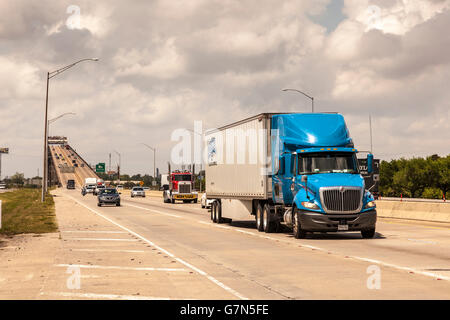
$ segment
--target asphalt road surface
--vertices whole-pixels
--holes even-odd
[[[96,275],[86,276],[82,290],[75,292],[59,292],[60,297],[85,298],[126,297],[138,291],[142,298],[179,299],[450,299],[450,226],[443,224],[428,224],[382,219],[377,224],[377,233],[375,239],[362,239],[359,232],[344,233],[316,234],[300,240],[295,239],[287,229],[279,233],[261,233],[256,230],[254,221],[212,224],[208,210],[201,209],[200,204],[165,204],[160,198],[132,198],[123,193],[120,207],[111,206],[97,207],[96,197],[91,195],[81,196],[80,191],[59,189],[58,194],[74,212],[58,218],[65,247],[70,254],[62,255],[58,262],[60,268],[81,263],[84,272],[97,271]],[[140,252],[146,256],[140,265],[150,269],[140,270],[130,263],[129,255],[133,252]],[[112,272],[121,268],[137,273],[125,280],[119,281],[121,274]],[[141,272],[154,272],[158,274],[150,278]],[[85,261],[88,252],[97,254],[89,256],[89,265]],[[103,268],[111,271],[104,274],[97,273]],[[55,298],[48,292],[48,297]]]

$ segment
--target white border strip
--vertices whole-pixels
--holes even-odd
[[[139,296],[137,295],[123,295],[107,294],[87,293],[65,292],[50,292],[46,293],[41,293],[41,295],[48,295],[52,296],[53,295],[72,298],[78,298],[97,299],[101,299],[122,300],[171,300],[170,298],[164,297]]]
[[[178,272],[184,272],[188,271],[186,269],[178,268],[165,268],[143,267],[133,267],[111,266],[90,265],[68,264],[57,264],[54,266],[59,267],[77,267],[87,269],[106,269],[125,270],[146,271],[157,271]]]
[[[119,241],[132,242],[136,242],[140,240],[135,239],[119,239],[101,238],[63,238],[63,240],[67,240],[82,241]]]
[[[113,252],[132,253],[145,253],[145,251],[141,250],[124,250],[106,249],[70,249],[70,251],[79,252]]]

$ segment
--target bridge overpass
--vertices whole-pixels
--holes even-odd
[[[81,188],[84,184],[85,178],[94,177],[98,179],[99,178],[95,172],[91,169],[86,161],[68,144],[49,144],[48,153],[49,153],[50,181],[54,183],[59,183],[66,188],[68,180],[74,180],[77,188]]]

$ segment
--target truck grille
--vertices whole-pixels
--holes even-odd
[[[191,193],[191,188],[190,184],[180,184],[179,187],[179,193]]]
[[[356,213],[360,212],[362,205],[362,188],[356,187],[328,187],[324,188],[320,188],[320,195],[322,204],[326,213]]]

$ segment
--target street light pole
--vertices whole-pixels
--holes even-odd
[[[118,171],[118,175],[119,185],[120,183],[120,176],[121,160],[121,154],[118,152],[114,150],[114,151],[119,157],[119,162]]]
[[[185,129],[195,134],[199,135],[202,139],[203,140],[204,133],[200,133],[190,129]],[[200,179],[199,186],[199,191],[202,192],[202,182]],[[199,174],[200,174],[202,166],[202,161],[203,161],[201,158],[200,167]],[[193,166],[195,166],[195,159],[194,162]],[[202,142],[203,144],[203,141]],[[194,185],[195,187],[195,184]]]
[[[41,202],[45,202],[45,195],[47,191],[48,167],[48,108],[49,83],[49,80],[79,63],[85,61],[98,61],[98,58],[90,58],[88,59],[82,59],[64,67],[59,69],[52,72],[47,72],[46,98],[45,112],[44,129],[44,144],[43,175],[41,200]]]
[[[311,96],[299,90],[295,89],[282,89],[282,91],[294,91],[302,94],[307,97],[311,99],[312,103],[312,113],[314,113],[314,97]]]
[[[154,162],[153,160],[154,168],[154,173],[153,178],[156,179],[156,148],[154,148],[144,143],[141,143],[145,146],[153,151],[154,155]]]
[[[47,72],[46,94],[45,118],[44,125],[44,147],[43,172],[42,187],[41,202],[45,202],[45,194],[47,191],[47,180],[48,152],[47,153],[48,146],[48,131],[47,133],[48,127],[48,98],[49,88],[50,72]]]

